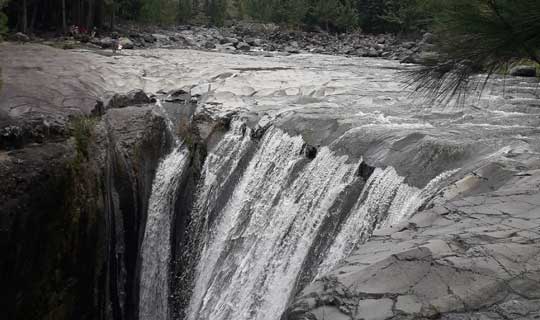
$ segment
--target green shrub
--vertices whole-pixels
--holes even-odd
[[[88,157],[88,149],[93,137],[95,127],[97,122],[96,118],[84,116],[75,119],[71,122],[72,134],[75,141],[78,160],[87,159]]]
[[[170,25],[174,23],[177,17],[177,12],[179,11],[178,2],[173,0],[145,0],[142,4],[140,12],[140,17],[143,22],[151,23],[155,23],[163,25]]]

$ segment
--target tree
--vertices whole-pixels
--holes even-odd
[[[0,0],[0,42],[1,40],[3,35],[5,35],[8,31],[8,26],[7,28],[8,21],[8,17],[4,13],[2,10],[7,4],[8,2],[8,0]]]
[[[207,5],[207,16],[209,16],[212,24],[217,26],[221,26],[224,24],[227,7],[227,5],[226,0],[210,0],[210,1]]]
[[[426,28],[431,21],[431,14],[432,10],[430,10],[435,0],[384,0],[383,14],[379,17],[381,18],[386,30],[394,32],[412,32],[419,31]]]
[[[348,30],[356,27],[358,23],[358,14],[351,1],[347,0],[316,0],[312,6],[311,14],[313,15],[312,19],[316,20],[318,24],[324,27],[327,31],[331,31],[331,27],[341,30]]]
[[[153,23],[158,23],[164,25],[169,25],[174,23],[177,17],[178,3],[174,0],[143,0],[141,8],[141,18],[144,22]]]
[[[525,59],[540,65],[540,1],[536,0],[455,0],[450,3],[440,2],[440,7],[434,14],[435,49],[439,54],[438,58],[428,62],[412,74],[411,81],[417,92],[428,95],[440,100],[446,100],[455,95],[461,95],[471,88],[469,80],[472,75],[482,72],[486,72],[488,79],[493,73],[506,70],[508,66]],[[483,86],[482,82],[476,84]]]
[[[193,1],[191,0],[179,0],[178,5],[178,21],[182,23],[184,23],[188,22],[191,18],[193,14]]]

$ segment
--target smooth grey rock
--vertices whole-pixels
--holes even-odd
[[[527,77],[536,77],[537,73],[536,71],[536,67],[532,66],[519,65],[514,67],[510,69],[510,75],[514,76]]]
[[[368,299],[359,301],[354,317],[357,319],[374,320],[383,320],[391,318],[393,314],[392,308],[394,303],[391,299],[384,298],[382,299]]]
[[[121,37],[119,40],[119,45],[124,49],[134,49],[134,44],[130,39],[125,37]]]
[[[27,35],[21,32],[18,32],[13,36],[15,41],[22,42],[28,42],[30,41],[30,37]]]
[[[205,41],[204,48],[209,49],[215,49],[216,47],[215,43],[211,42],[212,41],[207,41],[206,43]]]
[[[251,47],[246,43],[245,42],[241,42],[236,45],[237,50],[243,51],[247,52],[245,51],[250,51]]]
[[[222,44],[226,44],[230,43],[231,44],[236,45],[240,42],[237,38],[229,37],[225,37],[219,42]]]

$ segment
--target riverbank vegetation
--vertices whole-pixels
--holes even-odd
[[[84,30],[90,30],[94,27],[113,27],[118,19],[146,23],[167,25],[183,23],[222,25],[229,20],[241,20],[276,23],[293,28],[321,29],[334,32],[341,32],[360,29],[369,32],[410,32],[426,27],[430,17],[430,4],[435,0],[252,0],[72,0],[0,0],[0,6],[4,7],[3,11],[9,18],[9,25],[12,30],[28,33],[39,30],[68,32],[69,26],[74,25]]]
[[[481,90],[487,81],[475,81],[471,87],[470,79],[474,75],[480,73],[487,74],[486,80],[493,74],[506,74],[514,65],[528,65],[532,67],[531,74],[534,74],[534,68],[540,66],[540,1],[534,0],[453,0],[444,3],[440,3],[431,25],[435,38],[433,51],[437,53],[434,58],[424,61],[424,66],[415,71],[412,76],[411,82],[419,93],[425,96],[429,96],[443,101],[466,93],[471,90]]]

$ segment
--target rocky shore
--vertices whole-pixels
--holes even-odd
[[[375,35],[358,32],[338,34],[333,34],[320,30],[316,32],[294,31],[283,29],[274,24],[240,23],[233,26],[218,28],[187,25],[167,28],[133,26],[125,25],[117,27],[118,43],[125,49],[161,48],[180,49],[192,49],[221,52],[238,53],[294,54],[303,53],[309,53],[366,57],[376,57],[413,62],[425,51],[430,49],[432,34],[425,34],[419,37],[402,38],[392,34],[383,34]],[[87,35],[78,35],[70,37],[42,39],[38,38],[31,39],[22,35],[13,38],[18,40],[42,42],[64,48],[87,47],[99,49],[110,49],[113,45],[113,35],[109,33],[97,34],[94,38]]]

